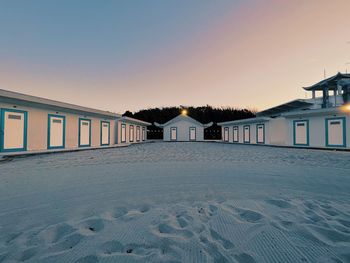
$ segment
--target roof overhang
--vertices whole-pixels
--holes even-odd
[[[318,109],[304,110],[286,113],[285,113],[280,116],[287,118],[302,118],[306,116],[316,116],[329,115],[333,115],[344,114],[345,112],[343,109],[342,105],[341,107],[324,108]]]
[[[84,115],[95,116],[112,119],[120,117],[122,115],[114,113],[81,106],[76,105],[57,101],[39,97],[33,96],[5,90],[0,89],[0,102],[17,105],[30,107],[34,107],[44,109],[50,109],[54,111],[60,111],[72,113],[76,113]]]
[[[151,123],[140,120],[133,118],[125,116],[122,117],[117,119],[119,120],[117,121],[121,121],[133,124],[140,125],[148,126],[152,125]]]
[[[350,74],[343,74],[339,72],[339,73],[333,76],[323,80],[311,86],[307,87],[302,87],[307,91],[321,91],[326,87],[333,90],[338,88],[338,84],[340,84],[339,82],[343,81],[347,79],[350,79]]]
[[[249,124],[260,123],[264,123],[270,121],[271,118],[265,117],[258,117],[254,118],[244,119],[239,120],[224,122],[218,123],[219,126],[230,126],[234,125]]]
[[[270,108],[265,110],[257,113],[256,115],[259,117],[260,116],[264,116],[275,117],[280,115],[285,112],[294,111],[298,109],[306,109],[313,105],[313,103],[308,102],[304,100],[298,99]]]
[[[163,124],[160,124],[156,122],[153,124],[158,127],[163,128],[166,126],[171,125],[169,124],[175,123],[179,121],[185,121],[190,122],[196,125],[201,126],[205,128],[209,127],[213,125],[213,122],[207,123],[208,124],[203,124],[198,121],[187,115],[180,114],[174,118]]]

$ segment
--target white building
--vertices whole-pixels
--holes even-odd
[[[147,126],[151,126],[151,123],[146,122],[136,119],[128,117],[123,117],[117,120],[118,126],[117,130],[120,131],[118,136],[117,137],[118,143],[136,143],[143,142],[147,140]]]
[[[338,74],[304,89],[312,92],[312,99],[296,100],[259,112],[255,118],[218,123],[222,128],[222,139],[224,142],[237,143],[274,145],[300,147],[343,149],[350,148],[350,74],[344,74],[338,73]],[[321,97],[316,96],[319,92],[323,93]],[[334,91],[331,97],[329,91]]]
[[[155,126],[163,128],[163,141],[204,141],[204,129],[211,126],[213,123],[203,124],[185,114],[178,115],[178,116],[163,124],[155,123]]]
[[[122,117],[118,114],[47,99],[4,90],[0,90],[0,152],[50,151],[60,149],[66,149],[91,148],[112,146],[121,142],[118,136],[119,122],[134,123],[138,120],[130,120]],[[140,121],[138,125],[141,137],[146,126],[150,124]],[[143,139],[134,141],[139,142],[146,140],[146,135]]]

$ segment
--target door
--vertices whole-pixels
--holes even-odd
[[[136,129],[136,140],[139,141],[140,141],[140,126],[137,126]]]
[[[244,143],[250,143],[250,127],[251,126],[247,125],[243,127],[244,132],[243,136],[244,134]]]
[[[27,148],[27,112],[18,110],[8,109],[2,109],[1,112],[1,142],[1,151],[25,151]]]
[[[297,120],[299,121],[294,121],[294,145],[308,146],[309,144],[309,124],[308,120]]]
[[[344,116],[340,118],[327,118],[326,121],[326,146],[335,147],[346,147],[346,125]]]
[[[146,139],[146,128],[144,127],[142,127],[142,141],[145,141]]]
[[[79,121],[79,147],[86,147],[91,146],[91,120],[87,119],[80,118]]]
[[[65,146],[65,116],[49,114],[48,117],[48,149],[64,148]]]
[[[170,130],[170,138],[172,141],[176,141],[177,139],[177,128],[175,127],[171,127]]]
[[[135,126],[131,125],[129,127],[129,141],[132,142],[134,141],[134,127]]]
[[[229,129],[230,128],[226,127],[224,129],[224,141],[227,142],[229,141]]]
[[[257,127],[257,143],[260,144],[264,144],[265,142],[265,128],[264,124],[257,124],[256,129]]]
[[[126,124],[121,124],[121,142],[124,143],[126,142]]]
[[[105,146],[110,144],[110,123],[106,121],[101,121],[101,146]]]
[[[234,126],[236,127],[233,127],[233,142],[238,142],[239,141],[238,132],[238,126]]]
[[[190,127],[189,129],[190,141],[196,141],[196,128],[194,127]]]

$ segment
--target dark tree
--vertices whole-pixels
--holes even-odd
[[[195,107],[175,107],[153,108],[137,111],[139,112],[132,113],[129,111],[127,111],[122,115],[135,118],[152,123],[152,126],[148,127],[148,133],[147,135],[149,139],[162,139],[163,134],[161,128],[154,126],[154,122],[165,123],[175,117],[181,113],[182,109],[187,109],[189,116],[195,119],[204,124],[206,123],[213,122],[213,126],[205,129],[204,135],[205,139],[221,139],[221,128],[216,123],[255,117],[254,112],[247,109],[242,109],[227,107],[216,108],[208,105],[207,106]]]

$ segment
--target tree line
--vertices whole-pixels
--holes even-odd
[[[215,123],[213,126],[206,129],[204,135],[205,139],[221,139],[221,130],[217,123],[222,122],[242,119],[255,117],[255,111],[247,109],[243,109],[230,107],[214,107],[207,105],[208,106],[192,107],[194,106],[186,107],[183,106],[173,107],[153,108],[145,109],[133,113],[127,110],[123,115],[124,116],[135,118],[148,122],[152,123],[152,126],[148,127],[148,133],[147,135],[149,139],[162,139],[162,129],[154,126],[154,122],[165,123],[175,117],[181,114],[182,110],[186,108],[188,116],[189,116],[204,124],[211,122]]]

